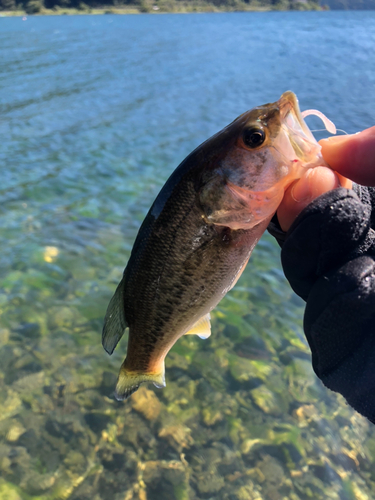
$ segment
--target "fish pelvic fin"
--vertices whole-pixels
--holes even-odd
[[[125,400],[135,392],[136,392],[142,383],[152,382],[157,388],[162,388],[166,386],[165,379],[165,373],[164,360],[160,367],[160,371],[147,373],[126,371],[126,367],[122,366],[119,374],[115,391],[115,398],[119,401]]]
[[[124,279],[122,279],[109,303],[104,321],[104,324],[102,334],[102,344],[107,353],[111,355],[122,337],[128,325],[127,324],[125,319],[124,300],[123,294],[124,288]]]
[[[200,337],[202,339],[207,339],[211,334],[210,314],[208,313],[197,321],[189,331],[184,334],[187,335],[196,335]]]

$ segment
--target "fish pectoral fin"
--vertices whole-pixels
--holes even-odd
[[[115,292],[108,306],[104,322],[102,334],[102,344],[107,353],[111,355],[128,326],[125,319],[123,292],[124,288],[124,280],[122,279]]]
[[[118,401],[121,401],[126,399],[137,390],[142,383],[152,382],[157,388],[162,388],[166,386],[165,379],[165,373],[164,360],[159,364],[160,371],[147,373],[129,371],[122,365],[118,378],[115,391],[115,396]]]
[[[202,339],[206,339],[211,336],[210,314],[208,313],[197,321],[189,331],[184,334],[187,335],[197,335]]]

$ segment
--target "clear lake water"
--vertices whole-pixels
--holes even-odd
[[[204,341],[190,335],[179,340],[166,359],[166,389],[145,386],[122,404],[113,399],[115,380],[127,348],[125,337],[110,358],[101,347],[101,330],[106,307],[123,272],[139,227],[151,203],[171,172],[194,148],[247,109],[276,100],[288,88],[297,94],[302,109],[317,108],[350,134],[375,124],[375,12],[267,12],[255,13],[115,16],[75,16],[0,18],[0,500],[370,500],[375,498],[375,431],[368,421],[349,408],[343,398],[327,390],[314,375],[302,328],[303,302],[293,294],[281,271],[279,246],[265,233],[240,280],[212,314],[212,336]],[[307,118],[312,129],[323,128],[318,118]]]

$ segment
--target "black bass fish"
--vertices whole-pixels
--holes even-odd
[[[243,114],[221,131],[206,141],[188,156],[170,176],[151,207],[139,231],[122,279],[108,307],[104,323],[102,344],[110,355],[128,327],[129,338],[126,358],[119,373],[115,394],[118,400],[125,399],[138,389],[141,383],[152,382],[158,387],[165,387],[164,359],[171,348],[183,334],[196,334],[203,338],[210,336],[210,312],[234,285],[243,271],[254,248],[281,202],[286,188],[308,168],[326,164],[321,156],[320,147],[305,123],[294,94],[288,90],[277,102],[257,107]],[[328,129],[334,133],[334,125],[323,115],[313,109],[303,114],[316,114],[322,118]]]

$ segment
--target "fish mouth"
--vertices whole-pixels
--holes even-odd
[[[310,131],[309,130],[303,119],[299,106],[298,100],[294,92],[290,91],[285,91],[277,102],[280,111],[281,121],[287,121],[294,117],[300,128],[306,133]]]
[[[281,126],[286,133],[295,153],[299,159],[305,162],[309,162],[314,155],[316,155],[318,144],[316,140],[305,122],[299,107],[298,99],[292,91],[285,91],[277,102],[280,113]]]

